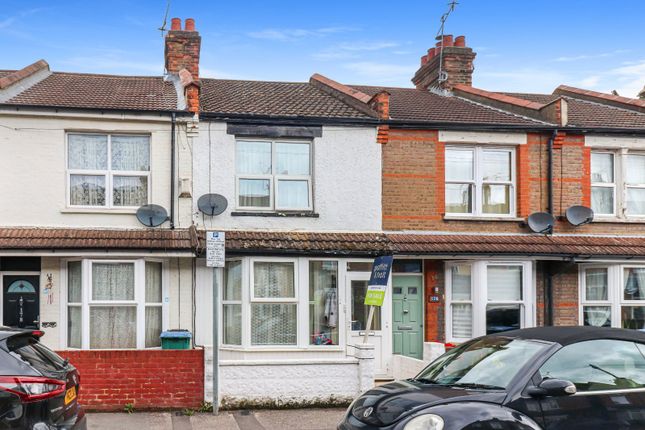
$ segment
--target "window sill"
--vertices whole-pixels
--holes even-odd
[[[477,216],[472,216],[444,215],[443,220],[446,221],[479,221],[477,222],[485,221],[493,221],[497,222],[501,221],[512,222],[521,222],[526,220],[524,218],[514,217],[499,217],[493,216],[489,217]]]
[[[237,211],[235,212],[231,212],[231,216],[237,216],[260,217],[291,217],[314,218],[319,218],[319,214],[310,211],[296,212],[264,212],[242,211]]]
[[[260,346],[252,347],[246,347],[230,345],[221,345],[219,350],[252,353],[275,352],[319,352],[323,351],[336,352],[346,351],[344,347],[337,345],[328,346],[322,345],[313,345],[309,347],[287,346],[283,347],[271,346],[264,347]]]
[[[60,210],[61,213],[67,213],[90,214],[103,214],[120,215],[118,214],[127,215],[132,215],[136,214],[137,208],[129,209],[120,209],[86,208],[65,208]]]
[[[645,217],[641,218],[632,218],[628,219],[616,218],[606,218],[598,217],[600,218],[596,218],[591,222],[594,223],[606,223],[629,224],[641,224],[645,223]]]

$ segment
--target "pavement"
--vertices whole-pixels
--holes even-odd
[[[331,408],[327,409],[260,410],[247,410],[223,412],[216,416],[210,413],[196,413],[190,417],[178,412],[156,412],[152,413],[136,412],[131,414],[125,413],[88,413],[88,430],[136,430],[153,429],[158,430],[270,430],[335,430],[346,409]]]

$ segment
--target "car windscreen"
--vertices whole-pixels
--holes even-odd
[[[10,354],[22,361],[25,362],[35,369],[45,374],[58,373],[66,368],[66,362],[57,354],[42,344],[36,339],[29,335],[20,335],[8,338],[6,341],[7,348]]]
[[[544,342],[500,337],[486,337],[471,342],[453,350],[438,359],[420,373],[416,379],[424,382],[442,385],[471,387],[478,388],[505,389],[521,368],[550,345]]]

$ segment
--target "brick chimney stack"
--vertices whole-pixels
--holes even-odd
[[[444,35],[442,39],[436,43],[435,47],[429,49],[427,55],[421,56],[421,65],[419,69],[415,74],[412,81],[418,89],[427,89],[433,87],[450,90],[456,84],[461,84],[472,86],[472,76],[474,69],[474,59],[476,55],[471,48],[466,46],[465,36],[459,36],[453,39],[453,35]],[[439,73],[440,65],[440,61],[443,61],[442,74],[445,79],[440,79]]]
[[[184,88],[186,103],[189,110],[196,113],[199,111],[199,67],[201,40],[199,33],[195,29],[195,20],[191,18],[187,18],[184,23],[184,28],[181,27],[181,19],[177,18],[172,18],[171,23],[171,28],[168,32],[165,38],[165,67],[168,74],[177,76]]]

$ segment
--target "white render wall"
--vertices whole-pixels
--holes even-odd
[[[129,209],[112,210],[67,208],[66,143],[66,133],[70,131],[81,132],[143,133],[151,135],[151,171],[150,178],[151,188],[149,202],[161,205],[170,211],[170,150],[171,128],[169,115],[125,115],[94,113],[96,114],[14,111],[3,109],[0,113],[0,162],[0,202],[0,225],[5,226],[37,226],[85,228],[89,227],[138,228],[142,227],[134,215],[135,210]],[[186,127],[183,123],[179,128],[177,150],[180,175],[190,176],[190,161],[185,168],[181,158],[193,156],[187,148],[192,145],[185,132]],[[187,215],[177,214],[177,220],[190,224],[190,209],[186,207]]]
[[[313,176],[314,212],[320,214],[318,218],[230,216],[236,210],[235,169],[235,136],[226,133],[226,122],[210,122],[211,150],[211,192],[224,195],[228,201],[228,209],[222,214],[211,218],[202,215],[197,208],[197,198],[209,192],[209,123],[204,121],[200,124],[199,137],[194,140],[193,193],[194,220],[197,225],[209,229],[219,229],[333,231],[377,231],[381,229],[381,147],[376,142],[376,129],[372,127],[349,127],[327,126],[323,127],[322,137],[313,139]]]

